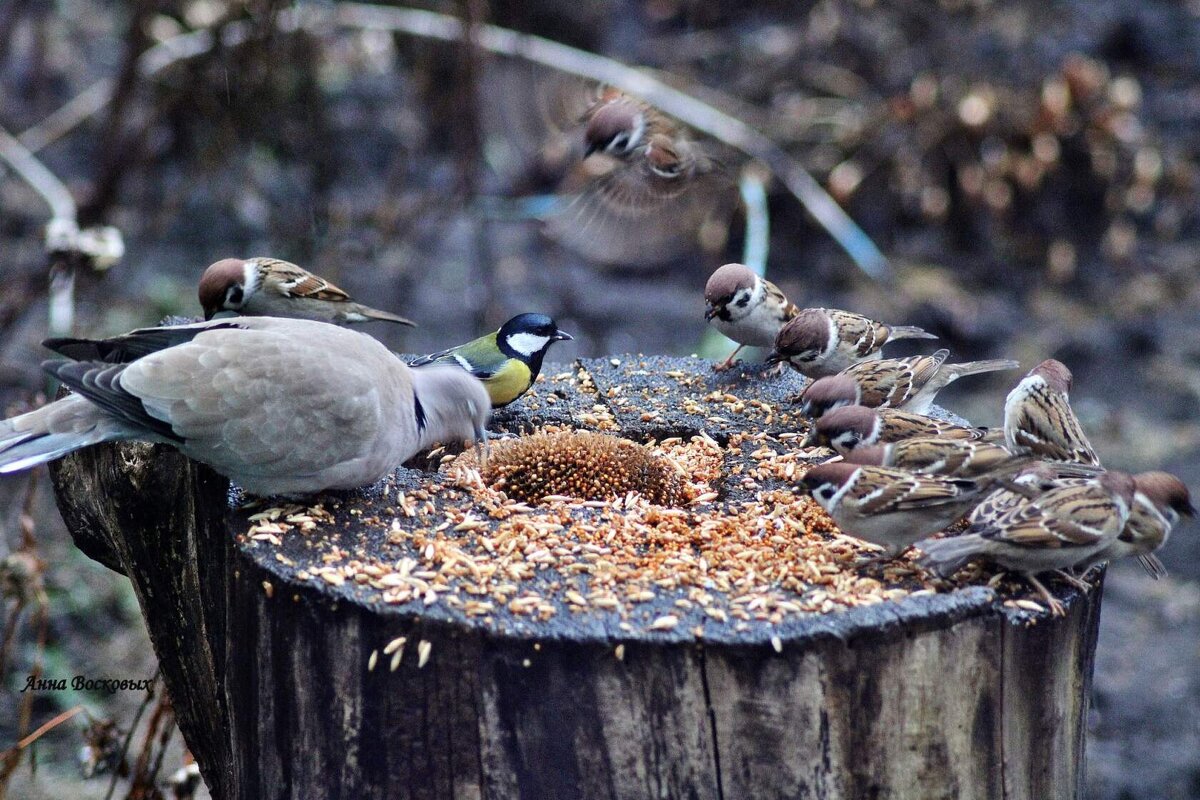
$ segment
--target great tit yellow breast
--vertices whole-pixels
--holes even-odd
[[[532,384],[533,376],[528,366],[518,359],[509,358],[501,368],[483,382],[491,400],[493,408],[497,408],[507,405],[520,397]]]

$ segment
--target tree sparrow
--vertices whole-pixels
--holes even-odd
[[[891,326],[848,311],[822,308],[809,308],[800,311],[780,329],[773,343],[774,351],[768,359],[768,363],[785,362],[807,377],[816,378],[836,374],[856,363],[880,358],[881,349],[886,343],[902,339],[937,339],[917,326]]]
[[[970,441],[993,441],[1001,435],[1002,431],[961,426],[942,420],[889,408],[870,409],[864,406],[853,405],[830,410],[815,421],[803,443],[804,447],[826,446],[844,455],[859,446],[891,443],[913,438],[939,437]]]
[[[1022,573],[1034,587],[1056,616],[1064,613],[1062,606],[1036,577],[1040,573],[1066,569],[1094,558],[1115,540],[1128,521],[1136,488],[1132,477],[1124,473],[1109,471],[1090,479],[1072,480],[1035,498],[998,508],[994,514],[975,514],[965,533],[917,543],[924,554],[919,563],[943,575],[951,574],[970,560],[983,557],[1007,569]]]
[[[1029,372],[1008,395],[1005,404],[1005,441],[1013,452],[1029,453],[1047,459],[1082,463],[1099,466],[1100,462],[1069,404],[1069,393],[1073,377],[1067,367],[1059,361],[1048,359]]]
[[[1136,556],[1146,571],[1157,580],[1168,573],[1154,552],[1164,545],[1171,531],[1182,515],[1194,517],[1197,510],[1192,506],[1188,489],[1176,476],[1159,470],[1134,474],[1135,491],[1129,519],[1119,535],[1103,550],[1088,560],[1075,565],[1077,571],[1084,572],[1094,564],[1128,556]]]
[[[247,259],[224,259],[208,266],[199,283],[199,298],[206,320],[223,311],[230,311],[241,315],[287,317],[345,324],[379,320],[411,326],[416,324],[405,318],[353,302],[348,294],[324,279],[292,263],[273,258],[258,257]]]
[[[898,408],[921,414],[928,413],[939,390],[963,376],[1015,368],[1019,366],[1018,362],[1008,359],[985,360],[955,364],[944,364],[950,351],[943,349],[929,355],[898,359],[880,359],[854,364],[837,375],[824,377],[812,382],[800,395],[801,412],[816,419],[833,408],[849,405]]]
[[[1009,464],[988,474],[971,479],[911,474],[902,470],[838,462],[821,464],[810,469],[802,478],[803,487],[828,513],[843,532],[883,547],[888,558],[894,557],[915,542],[946,528],[969,511],[998,483],[1020,468],[1019,464]]]
[[[800,311],[775,284],[759,276],[743,264],[729,263],[716,270],[707,281],[705,289],[706,312],[705,319],[724,335],[737,342],[738,346],[726,360],[714,367],[718,371],[730,368],[736,355],[744,346],[770,347],[775,343],[777,334]]]
[[[0,474],[22,470],[99,442],[139,440],[168,444],[226,476],[252,495],[307,495],[333,488],[352,488],[376,482],[418,452],[438,442],[472,439],[485,441],[490,402],[480,381],[456,367],[413,371],[373,337],[322,322],[266,317],[246,317],[173,327],[141,329],[118,339],[95,343],[92,352],[107,352],[109,361],[46,361],[42,368],[76,392],[37,410],[0,422]],[[65,340],[64,352],[87,352],[81,340]]]

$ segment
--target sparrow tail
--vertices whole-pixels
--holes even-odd
[[[61,457],[79,449],[102,442],[128,438],[120,423],[106,416],[103,411],[80,396],[70,396],[20,416],[0,421],[0,474],[14,473]]]
[[[359,306],[354,312],[369,320],[387,321],[411,327],[417,327],[417,324],[413,321],[403,317],[383,311],[363,306]]]
[[[1019,368],[1019,362],[1011,359],[993,359],[945,365],[938,372],[950,376],[952,380],[968,375]]]
[[[902,339],[937,339],[937,336],[915,326],[889,326],[889,332],[888,339],[892,341]]]
[[[1152,553],[1138,555],[1138,560],[1149,575],[1156,580],[1167,576],[1168,573],[1166,567],[1156,555]]]
[[[939,539],[927,539],[914,545],[925,553],[916,560],[923,567],[931,570],[944,577],[951,575],[976,557],[983,554],[983,539],[977,534],[951,536]]]

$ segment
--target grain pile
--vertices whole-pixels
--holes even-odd
[[[501,427],[525,432],[521,439],[493,443],[494,474],[481,475],[472,453],[444,457],[438,473],[402,471],[371,497],[329,502],[318,508],[287,506],[257,510],[246,534],[253,546],[274,549],[269,557],[290,580],[324,583],[358,601],[509,630],[529,630],[553,620],[610,632],[684,632],[698,638],[862,606],[871,606],[987,582],[992,573],[973,566],[947,581],[919,569],[909,555],[881,564],[864,563],[877,550],[839,532],[821,508],[793,488],[810,465],[830,457],[827,450],[801,448],[805,430],[779,409],[793,389],[789,375],[717,391],[708,372],[663,369],[655,357],[614,364],[609,360],[550,375],[538,384],[519,414],[501,415]],[[638,481],[605,483],[607,497],[595,498],[581,483],[540,498],[541,484],[523,494],[501,456],[504,450],[548,452],[549,441],[583,442],[574,427],[605,431],[592,440],[678,470],[678,488],[657,496]],[[693,424],[700,432],[658,436]],[[1025,609],[1026,600],[1006,600],[1005,605]]]

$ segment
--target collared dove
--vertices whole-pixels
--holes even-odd
[[[438,442],[484,438],[491,403],[481,382],[455,366],[412,370],[376,340],[363,334],[321,322],[263,317],[245,317],[172,327],[147,328],[110,340],[49,339],[45,345],[75,361],[47,361],[42,367],[77,393],[44,407],[0,422],[0,473],[13,472],[60,457],[88,445],[116,440],[140,440],[167,443],[227,476],[253,495],[305,495],[332,488],[350,488],[374,483],[416,453]]]

